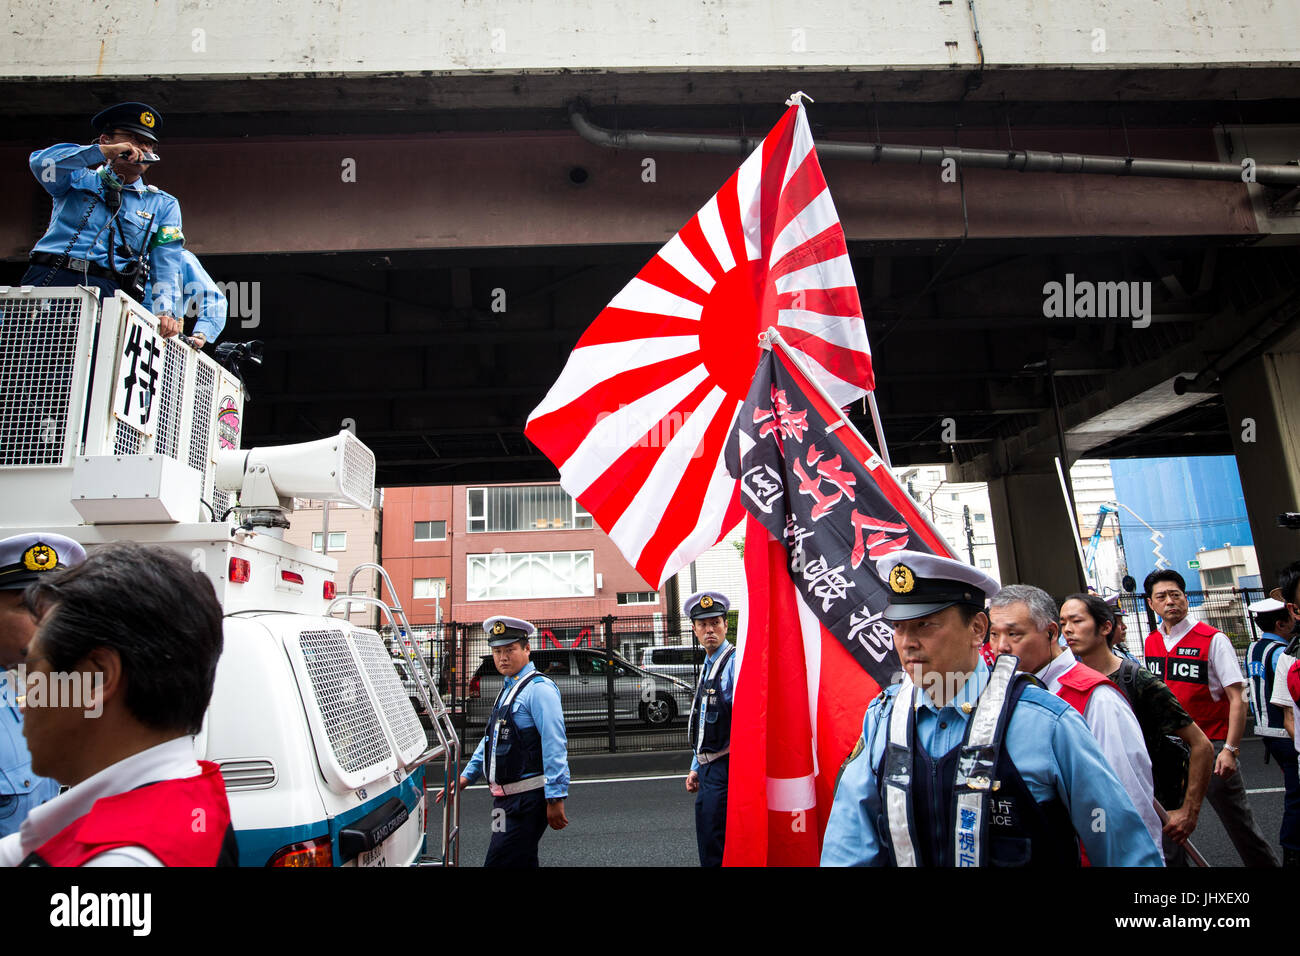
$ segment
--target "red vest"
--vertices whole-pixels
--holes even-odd
[[[1291,665],[1286,678],[1288,691],[1295,702],[1300,703],[1300,660]]]
[[[1225,740],[1228,732],[1229,704],[1226,695],[1216,702],[1210,693],[1209,678],[1211,640],[1218,631],[1203,622],[1198,622],[1170,651],[1166,650],[1163,634],[1157,629],[1146,638],[1145,651],[1148,668],[1168,686],[1195,722],[1211,740]]]
[[[1112,683],[1103,675],[1080,661],[1059,678],[1060,686],[1056,694],[1083,716],[1092,693],[1099,687]],[[1081,865],[1087,867],[1091,865],[1082,843],[1080,843]]]
[[[1106,677],[1082,662],[1078,663],[1060,677],[1060,686],[1056,695],[1072,706],[1082,716],[1085,712],[1089,699],[1097,687],[1111,683]]]
[[[217,764],[199,760],[201,772],[198,776],[165,780],[97,800],[86,814],[70,823],[29,856],[25,864],[76,867],[102,852],[131,846],[143,847],[168,866],[216,866],[230,825],[230,813],[223,779]]]

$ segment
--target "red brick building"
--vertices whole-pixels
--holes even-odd
[[[534,620],[613,615],[666,616],[663,596],[637,574],[608,536],[595,525],[590,515],[557,484],[394,487],[384,491],[382,561],[415,628],[435,624],[440,605],[444,621],[475,622],[499,613]]]

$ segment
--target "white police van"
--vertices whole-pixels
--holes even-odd
[[[228,369],[178,340],[160,338],[155,317],[121,292],[102,302],[94,289],[0,287],[0,381],[10,399],[0,410],[0,536],[41,531],[65,534],[89,548],[122,539],[170,547],[187,555],[211,579],[225,614],[224,643],[211,704],[195,743],[196,756],[221,765],[243,866],[393,866],[458,862],[459,800],[443,804],[438,848],[426,846],[427,784],[437,791],[459,774],[459,748],[448,713],[411,642],[401,637],[392,652],[374,630],[349,623],[347,605],[367,602],[380,608],[395,635],[411,634],[402,610],[369,598],[335,598],[336,560],[284,541],[294,497],[374,504],[374,455],[347,430],[320,441],[278,448],[239,449],[243,394],[235,361]],[[425,701],[435,739],[431,744],[392,662],[394,651],[405,657]],[[370,569],[394,592],[381,567]]]

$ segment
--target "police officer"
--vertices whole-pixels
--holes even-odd
[[[731,712],[735,682],[735,648],[726,640],[729,600],[716,591],[702,591],[689,597],[683,607],[683,613],[691,619],[695,637],[706,650],[706,658],[700,676],[689,721],[689,735],[694,754],[685,785],[687,792],[696,793],[695,814],[697,843],[700,865],[706,867],[721,866],[725,841]]]
[[[1283,850],[1284,865],[1300,865],[1300,778],[1296,751],[1286,729],[1285,709],[1272,702],[1278,665],[1293,634],[1294,622],[1284,603],[1274,598],[1266,598],[1249,605],[1248,610],[1254,615],[1261,635],[1248,646],[1246,658],[1252,710],[1256,732],[1262,740],[1266,755],[1276,761],[1282,773],[1285,793],[1284,808],[1279,841]]]
[[[503,686],[495,702],[484,735],[457,782],[462,790],[483,775],[494,796],[492,835],[484,866],[538,867],[538,845],[547,826],[560,831],[568,824],[564,805],[569,783],[566,736],[560,693],[554,682],[539,673],[530,660],[530,642],[537,630],[530,622],[498,615],[483,622],[497,670],[504,676]],[[434,802],[440,802],[444,794],[438,793]]]
[[[183,279],[184,314],[188,316],[192,309],[196,320],[190,339],[195,348],[202,348],[204,344],[215,341],[225,327],[228,311],[228,301],[218,286],[211,278],[195,255],[187,249],[182,249]]]
[[[30,756],[23,734],[23,719],[19,706],[23,690],[19,685],[20,673],[12,670],[25,661],[27,646],[35,630],[35,619],[22,601],[25,588],[44,574],[80,563],[85,557],[85,551],[77,542],[57,534],[24,534],[0,540],[0,838],[17,832],[29,810],[57,796],[59,787],[56,781],[32,773]]]
[[[822,864],[889,866],[1079,865],[1080,842],[1093,865],[1162,866],[1162,860],[1134,806],[1078,713],[1027,675],[1015,673],[1016,657],[1003,655],[990,670],[979,654],[989,623],[983,604],[1001,588],[996,579],[960,561],[902,550],[879,560],[875,569],[892,594],[882,616],[895,626],[895,643],[904,671],[901,683],[894,683],[867,708],[862,736],[841,771],[823,845]]]
[[[180,332],[183,238],[180,207],[175,197],[143,181],[147,160],[157,148],[163,117],[146,103],[119,103],[95,115],[90,124],[99,137],[93,145],[60,144],[32,153],[28,163],[35,178],[54,200],[49,228],[32,251],[22,284],[41,287],[85,284],[101,288],[108,296],[120,288],[156,314],[164,337]]]

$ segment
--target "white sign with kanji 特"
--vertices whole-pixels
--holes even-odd
[[[133,315],[128,315],[123,346],[119,357],[113,409],[115,417],[147,436],[152,435],[155,429],[156,411],[162,365],[162,341],[156,331]]]

